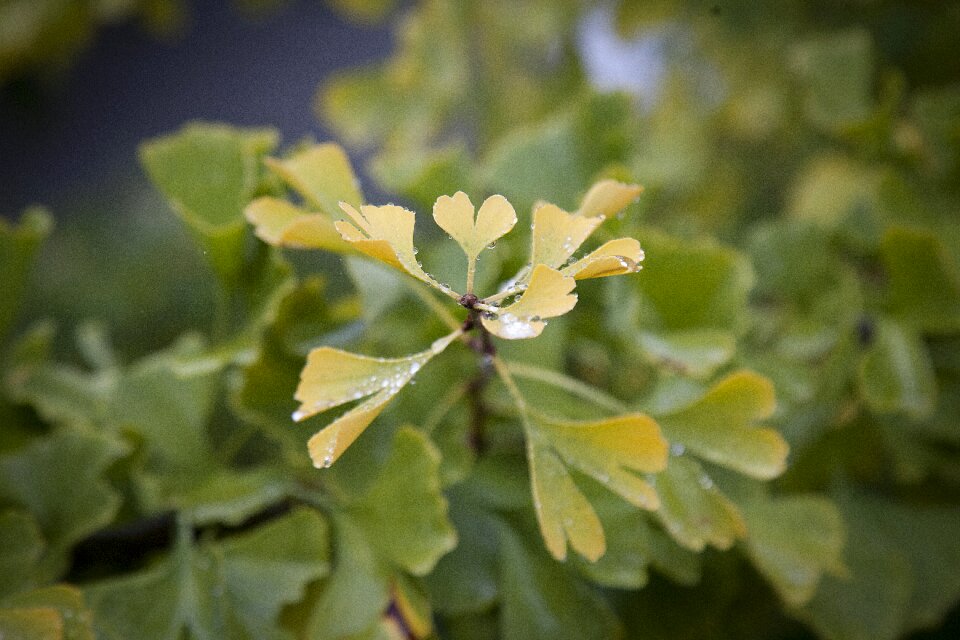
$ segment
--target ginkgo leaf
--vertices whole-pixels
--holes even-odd
[[[244,213],[247,220],[254,225],[255,235],[270,245],[301,249],[324,249],[339,252],[349,251],[349,244],[344,241],[336,229],[331,218],[323,214],[310,213],[284,200],[271,197],[261,197],[250,203],[245,209]]]
[[[266,158],[266,165],[303,197],[306,202],[329,216],[337,217],[339,213],[339,202],[346,202],[355,206],[360,205],[363,201],[358,182],[348,157],[342,147],[332,142],[313,146],[284,159]]]
[[[686,456],[675,456],[670,459],[666,469],[652,478],[660,501],[660,506],[656,513],[669,534],[681,545],[695,551],[702,551],[708,544],[721,549],[727,549],[746,534],[746,525],[737,507],[715,487],[698,462]]]
[[[554,268],[560,268],[573,254],[603,221],[603,216],[587,217],[569,213],[552,204],[545,204],[534,211],[533,218],[531,264],[536,266],[541,264]]]
[[[606,242],[594,251],[561,270],[564,275],[573,276],[576,280],[626,274],[636,272],[642,268],[639,263],[644,259],[644,252],[636,239],[626,237]]]
[[[293,415],[294,420],[301,421],[325,410],[356,400],[368,398],[313,436],[308,443],[311,457],[316,467],[330,467],[394,397],[430,359],[444,350],[462,332],[456,331],[437,340],[425,351],[402,358],[377,358],[355,354],[328,347],[321,347],[310,352],[295,395],[301,406]]]
[[[585,195],[577,212],[580,216],[596,216],[609,217],[617,214],[638,198],[644,188],[634,184],[626,184],[610,179],[596,182]]]
[[[488,246],[510,231],[516,223],[517,217],[514,208],[503,196],[495,195],[487,198],[481,206],[474,219],[474,207],[468,196],[463,191],[459,191],[452,196],[440,196],[433,207],[433,216],[438,225],[460,244],[467,256],[473,260]]]
[[[532,416],[528,422],[529,452],[536,514],[548,548],[557,559],[565,558],[567,538],[574,550],[593,562],[605,552],[605,542],[602,527],[593,509],[570,477],[566,467],[570,466],[593,478],[635,506],[646,509],[658,509],[659,500],[652,486],[635,473],[656,473],[666,467],[668,447],[655,421],[643,414],[627,414],[601,420],[576,422],[559,420],[542,416]]]
[[[753,426],[754,422],[770,417],[776,407],[772,383],[768,379],[753,372],[739,371],[728,376],[709,389],[705,395],[688,406],[657,418],[669,440],[683,446],[704,459],[756,478],[769,479],[780,475],[785,469],[788,446],[780,434],[771,428]]]
[[[537,519],[547,548],[554,557],[561,561],[566,558],[568,540],[572,548],[589,560],[594,561],[604,554],[606,546],[602,525],[590,503],[577,487],[562,461],[548,448],[531,442],[528,451],[532,488]]]
[[[516,302],[500,309],[494,314],[482,317],[482,322],[485,328],[495,335],[507,339],[519,339],[532,338],[540,335],[546,325],[542,319],[563,315],[572,309],[578,300],[576,294],[570,293],[575,286],[574,278],[563,275],[560,271],[539,263],[533,270],[526,290]]]
[[[347,202],[340,202],[341,209],[348,215],[352,222],[342,220],[335,222],[335,227],[345,241],[349,242],[359,251],[398,269],[406,272],[422,281],[439,287],[435,280],[423,270],[416,258],[417,251],[413,244],[415,213],[397,205],[374,206],[370,205],[361,206],[359,212]]]

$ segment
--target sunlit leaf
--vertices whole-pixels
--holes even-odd
[[[271,197],[261,197],[250,203],[245,210],[246,219],[254,225],[256,235],[268,244],[299,249],[323,249],[338,252],[348,251],[349,246],[341,237],[334,226],[333,220],[327,215],[307,212],[286,201]]]
[[[555,557],[562,560],[566,555],[566,540],[579,553],[591,561],[604,554],[605,546],[602,526],[593,509],[566,469],[570,466],[593,478],[636,507],[650,509],[658,508],[658,498],[652,486],[637,473],[656,473],[665,467],[667,459],[667,445],[655,421],[643,414],[631,414],[597,421],[569,422],[532,415],[528,435],[531,479],[537,516],[548,548]]]
[[[644,253],[638,240],[631,238],[622,238],[606,242],[594,251],[561,270],[564,275],[573,276],[576,280],[626,274],[636,272],[642,267],[638,264],[644,259]]]
[[[531,442],[528,452],[535,509],[543,538],[551,555],[560,560],[566,559],[568,541],[574,550],[589,560],[596,560],[605,552],[606,546],[602,525],[589,502],[577,487],[563,462],[550,449]]]
[[[484,202],[474,216],[474,207],[468,196],[462,192],[458,192],[452,196],[440,196],[434,205],[433,214],[438,225],[459,243],[470,260],[474,259],[486,248],[512,229],[517,220],[516,212],[506,199],[498,195],[491,196]]]
[[[370,205],[361,206],[359,212],[352,206],[346,203],[341,203],[341,207],[353,223],[340,219],[334,224],[341,237],[359,251],[398,269],[404,271],[426,283],[435,284],[435,280],[423,270],[416,258],[417,251],[413,244],[413,236],[415,220],[415,213],[395,205],[374,206]]]
[[[657,418],[667,438],[709,461],[728,467],[757,478],[769,479],[782,473],[785,468],[788,446],[778,432],[770,428],[754,426],[756,422],[770,417],[775,407],[774,389],[770,381],[756,373],[741,371],[728,376],[710,388],[704,396],[686,407]]]
[[[349,159],[341,146],[333,143],[325,143],[312,146],[291,156],[281,159],[270,158],[266,159],[267,166],[299,194],[303,197],[306,203],[332,218],[339,217],[339,203],[344,202],[358,207],[363,201],[358,182]]]
[[[577,301],[577,296],[571,292],[575,286],[575,280],[546,265],[538,264],[533,270],[527,288],[517,301],[498,310],[495,315],[481,317],[485,328],[495,335],[507,339],[519,339],[532,338],[540,335],[547,324],[542,319],[563,315],[572,309]]]
[[[535,210],[533,216],[531,265],[544,265],[556,269],[562,266],[605,219],[601,216],[587,217],[567,212],[552,204],[544,204]]]
[[[577,212],[581,216],[589,217],[598,216],[608,217],[616,215],[637,199],[644,189],[640,185],[626,184],[612,180],[603,180],[594,184],[584,197]]]
[[[461,333],[455,332],[435,341],[428,350],[403,358],[376,358],[358,355],[327,347],[321,347],[310,352],[295,397],[302,404],[293,417],[298,421],[354,400],[368,398],[313,436],[308,444],[312,460],[317,467],[329,467],[379,414],[385,406],[430,359],[444,350]]]

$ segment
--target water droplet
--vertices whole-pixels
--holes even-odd
[[[702,474],[698,480],[701,487],[706,490],[710,490],[715,486],[711,478],[705,474]]]
[[[488,245],[487,244],[487,249],[494,249],[496,246],[496,241],[492,242]]]
[[[682,456],[685,452],[685,446],[680,443],[672,443],[670,447],[670,454],[674,456]]]
[[[296,410],[291,416],[293,421],[298,422],[306,418],[306,413],[301,410]]]

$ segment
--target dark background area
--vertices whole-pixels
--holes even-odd
[[[308,135],[322,140],[330,137],[312,111],[313,96],[322,80],[334,70],[357,66],[385,57],[392,47],[388,25],[361,25],[347,21],[320,0],[291,0],[256,15],[238,8],[236,3],[219,0],[194,0],[188,3],[189,17],[179,35],[163,38],[150,33],[134,20],[102,28],[68,68],[54,78],[24,78],[5,85],[0,92],[0,215],[14,219],[20,210],[33,203],[48,206],[58,218],[74,215],[120,190],[147,184],[136,160],[136,148],[144,139],[174,130],[189,120],[220,121],[243,126],[270,126],[279,129],[286,144]]]

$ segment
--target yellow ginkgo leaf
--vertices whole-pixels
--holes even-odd
[[[669,439],[705,459],[759,479],[771,479],[785,471],[789,447],[781,435],[772,428],[755,426],[755,422],[768,418],[775,410],[775,397],[772,383],[766,378],[754,372],[740,371],[731,374],[716,384],[703,397],[683,408],[657,418]]]
[[[544,265],[554,268],[560,268],[603,221],[603,216],[588,217],[569,213],[552,204],[545,204],[534,211],[533,218],[531,265]]]
[[[324,249],[337,252],[350,251],[350,246],[341,238],[329,216],[322,214],[309,213],[286,201],[271,197],[261,197],[251,202],[245,209],[245,216],[254,227],[255,235],[270,245],[301,249]]]
[[[474,218],[474,207],[468,196],[462,192],[458,192],[452,196],[440,196],[434,205],[433,214],[437,224],[460,244],[469,259],[473,260],[487,247],[511,230],[517,221],[517,217],[514,208],[503,196],[495,195],[484,201]]]
[[[600,181],[593,185],[584,197],[577,212],[580,216],[594,216],[609,217],[617,214],[637,198],[644,191],[641,186],[633,184],[626,184],[609,179]]]
[[[645,509],[656,510],[659,506],[659,499],[653,487],[636,473],[657,473],[667,466],[668,447],[654,419],[641,414],[628,414],[603,420],[574,422],[533,415],[527,421],[531,480],[534,493],[536,513],[547,547],[555,557],[562,560],[566,554],[566,542],[569,538],[571,547],[590,561],[595,561],[604,553],[605,545],[603,530],[595,512],[573,481],[566,467],[573,467],[596,480],[634,505]]]
[[[525,291],[517,301],[490,314],[482,316],[483,326],[493,334],[506,339],[520,339],[531,338],[539,336],[546,324],[542,319],[563,315],[572,309],[577,301],[577,295],[570,293],[575,285],[574,279],[542,264],[538,264],[532,271],[529,283]]]
[[[652,486],[634,473],[658,473],[667,466],[668,445],[654,419],[643,414],[626,414],[601,420],[587,421],[564,421],[542,418],[532,421],[533,426],[566,463],[591,476],[638,508],[654,510],[659,506],[659,500]]]
[[[340,145],[330,143],[312,146],[285,159],[268,158],[266,162],[269,168],[298,193],[312,206],[332,217],[339,217],[339,202],[344,201],[356,206],[362,203],[363,199],[359,186],[348,157]]]
[[[594,251],[570,265],[562,269],[562,273],[578,280],[582,279],[602,277],[632,273],[638,271],[641,267],[639,263],[644,259],[644,253],[638,241],[632,238],[621,238],[607,242]]]
[[[343,239],[353,245],[357,250],[439,288],[443,288],[418,264],[413,241],[415,213],[397,205],[385,205],[381,206],[365,205],[361,206],[359,211],[346,202],[340,202],[341,209],[349,216],[352,223],[344,220],[335,222],[336,230],[340,233]]]
[[[402,358],[377,358],[355,354],[328,347],[315,348],[308,356],[294,397],[302,404],[293,415],[294,421],[301,421],[318,413],[354,400],[369,398],[346,413],[312,437],[308,443],[309,452],[316,467],[327,467],[332,465],[346,449],[379,414],[385,406],[430,359],[444,350],[462,331],[456,331],[437,340],[425,351]]]
[[[528,448],[532,490],[537,518],[547,548],[556,559],[563,561],[567,554],[567,540],[574,550],[592,562],[598,560],[606,551],[606,542],[602,526],[596,512],[574,482],[562,461],[549,449],[530,441]]]

